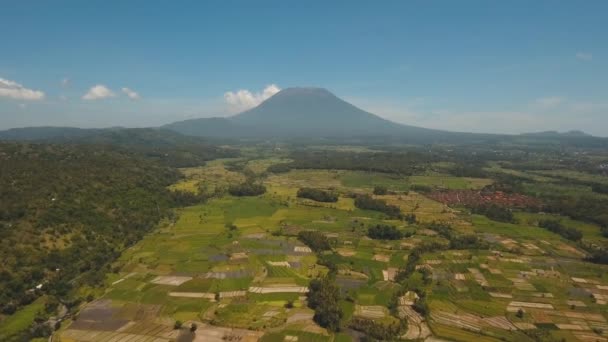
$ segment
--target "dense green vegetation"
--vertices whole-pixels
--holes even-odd
[[[543,220],[539,221],[538,226],[560,235],[565,238],[574,241],[578,241],[582,239],[583,235],[580,231],[574,228],[565,226],[560,222],[556,220],[552,220]]]
[[[328,250],[331,250],[331,245],[327,237],[323,233],[316,231],[302,231],[298,233],[298,239],[309,247],[315,252],[317,253]]]
[[[373,190],[373,194],[376,195],[384,195],[388,194],[388,190],[386,186],[375,186]]]
[[[0,139],[23,140],[29,140],[47,143],[62,143],[83,144],[99,146],[110,146],[116,148],[120,148],[172,167],[186,167],[202,165],[206,161],[219,158],[226,158],[238,156],[238,150],[234,149],[215,146],[202,138],[182,135],[173,131],[149,128],[137,128],[127,129],[123,128],[105,129],[86,129],[55,127],[40,127],[38,128],[26,128],[0,132]]]
[[[0,311],[9,315],[18,308],[31,302],[42,294],[48,294],[66,303],[72,302],[71,290],[84,285],[95,287],[102,285],[106,273],[110,271],[109,264],[127,247],[139,240],[163,218],[168,216],[176,198],[165,187],[179,178],[179,174],[175,171],[135,155],[113,149],[94,146],[3,143],[0,147],[0,197],[11,201],[0,201],[0,256],[4,262],[0,265]]]
[[[402,232],[400,231],[394,226],[383,224],[379,224],[368,228],[367,234],[370,238],[374,239],[387,240],[397,240],[402,238],[403,236]]]
[[[392,317],[382,320],[375,320],[355,317],[351,323],[351,327],[356,330],[363,332],[368,336],[375,339],[383,341],[389,341],[397,339],[402,331],[405,324],[400,320]]]
[[[511,210],[494,204],[490,204],[488,205],[480,205],[472,207],[472,212],[477,214],[484,215],[489,218],[496,221],[502,222],[513,223],[515,219]]]
[[[338,196],[336,193],[319,189],[311,188],[300,188],[297,193],[297,197],[311,199],[315,201],[322,202],[338,202]]]
[[[357,208],[369,210],[373,210],[381,212],[388,216],[390,218],[394,218],[398,219],[402,217],[400,208],[396,206],[387,204],[384,200],[379,199],[375,199],[368,195],[360,195],[355,198],[354,204]]]
[[[266,188],[264,185],[251,182],[246,182],[236,185],[231,186],[227,189],[229,193],[234,196],[256,196],[264,194],[266,192]]]
[[[310,292],[308,294],[308,306],[315,310],[314,320],[321,326],[333,331],[340,331],[340,321],[344,315],[339,304],[340,294],[340,290],[336,285],[332,275],[328,275],[320,279],[312,279],[309,285]]]

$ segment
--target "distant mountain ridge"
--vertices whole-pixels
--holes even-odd
[[[193,119],[169,123],[146,134],[148,142],[169,141],[173,144],[199,144],[185,137],[201,137],[219,139],[245,139],[262,140],[271,139],[288,140],[297,139],[301,141],[306,140],[336,141],[350,143],[379,143],[432,144],[436,143],[457,144],[490,144],[508,141],[524,144],[534,143],[551,144],[555,142],[578,146],[608,147],[608,139],[595,137],[579,131],[571,131],[563,133],[552,131],[511,135],[453,132],[412,126],[393,122],[361,109],[339,98],[324,88],[303,88],[297,87],[284,89],[255,107],[230,117],[217,117]],[[108,141],[126,143],[131,135],[135,133],[134,139],[142,139],[143,132],[119,127],[100,129],[85,129],[70,127],[31,127],[0,131],[0,140],[53,140]],[[106,132],[119,132],[123,130],[123,134],[114,134],[110,140]]]
[[[535,132],[529,133],[524,133],[521,135],[526,136],[531,136],[554,137],[593,137],[593,136],[589,134],[579,130],[571,130],[566,132],[550,131]]]

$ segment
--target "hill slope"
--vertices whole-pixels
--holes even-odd
[[[169,214],[169,209],[173,204],[173,197],[166,187],[180,178],[178,171],[124,151],[91,145],[53,144],[39,144],[0,142],[0,198],[9,200],[0,200],[0,256],[3,261],[0,265],[0,321],[3,314],[11,314],[22,305],[26,305],[45,292],[66,300],[71,290],[82,285],[99,286],[109,270],[109,262],[115,259],[123,249],[137,241],[163,217]],[[0,336],[0,340],[26,341],[30,338]],[[42,289],[28,291],[39,284],[43,284]]]
[[[211,159],[233,157],[237,155],[236,150],[221,148],[200,137],[183,135],[174,131],[151,128],[119,128],[97,129],[85,129],[66,127],[32,127],[0,131],[0,140],[45,142],[46,143],[68,143],[117,147],[121,149],[130,151],[161,162],[166,165],[177,167],[185,167],[202,165],[206,161]]]

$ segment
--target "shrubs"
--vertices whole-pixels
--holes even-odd
[[[433,189],[432,187],[425,185],[417,184],[413,184],[410,186],[410,190],[415,191],[419,193],[428,193],[432,191]]]
[[[378,224],[378,225],[370,227],[369,226],[367,234],[371,239],[388,240],[397,240],[402,238],[403,236],[402,232],[397,229],[396,227],[389,225]]]
[[[262,184],[258,184],[250,182],[246,182],[238,185],[229,186],[228,192],[233,196],[256,196],[264,194],[266,192],[266,188]]]
[[[397,339],[401,333],[405,324],[401,321],[391,316],[381,319],[367,319],[359,317],[354,317],[351,322],[351,327],[356,330],[363,332],[368,336],[383,341],[392,341]]]
[[[338,202],[338,195],[335,193],[319,189],[311,188],[300,188],[297,193],[297,197],[301,198],[305,198],[320,202]]]
[[[317,253],[328,250],[331,250],[331,246],[328,239],[325,235],[320,232],[316,231],[302,231],[298,233],[298,239],[308,246],[315,252]]]
[[[373,210],[381,212],[385,214],[390,218],[401,219],[401,212],[399,207],[392,205],[387,204],[385,201],[379,199],[375,199],[368,195],[360,195],[355,198],[355,206],[360,209]]]
[[[426,294],[425,292],[421,292],[418,299],[417,299],[412,307],[416,312],[423,316],[427,316],[429,312],[428,303],[427,305],[426,298]]]
[[[574,228],[563,226],[560,222],[556,220],[552,220],[548,219],[549,220],[543,220],[539,221],[538,226],[544,228],[565,238],[572,241],[580,241],[583,237],[582,233],[578,230]]]
[[[590,253],[590,256],[586,257],[584,260],[592,263],[608,265],[608,250],[601,248],[590,248],[586,250]]]
[[[593,184],[592,187],[592,191],[596,193],[603,194],[608,194],[608,185],[606,184]]]
[[[278,164],[274,164],[269,166],[267,169],[268,172],[277,173],[285,173],[290,171],[291,169],[291,164],[289,163],[280,163]]]
[[[449,249],[486,249],[489,247],[487,243],[480,239],[478,236],[469,234],[465,235],[459,235],[454,232],[452,228],[448,223],[440,222],[433,222],[427,226],[428,228],[437,232],[441,236],[449,241]]]
[[[417,222],[417,218],[415,214],[411,213],[403,216],[404,220],[409,224],[415,224]]]
[[[596,245],[592,243],[588,243],[580,242],[579,247],[583,248],[589,255],[583,259],[592,263],[608,265],[608,249]]]
[[[401,283],[413,274],[416,269],[416,266],[420,260],[423,253],[446,249],[446,246],[437,242],[425,242],[412,249],[408,257],[405,265],[400,268],[395,277],[395,281]]]
[[[502,207],[492,204],[486,205],[480,205],[472,208],[472,213],[483,215],[495,221],[510,223],[515,223],[515,220],[512,211],[506,208]]]
[[[489,245],[478,237],[477,235],[467,234],[469,235],[453,236],[450,239],[450,243],[449,248],[457,250],[462,249],[477,249],[479,250],[488,249]]]
[[[374,195],[386,195],[388,193],[388,189],[384,186],[375,186],[373,192]]]

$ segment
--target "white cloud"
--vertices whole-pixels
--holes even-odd
[[[115,96],[114,92],[105,86],[100,84],[94,86],[84,95],[83,95],[82,99],[87,100],[94,100],[107,98]]]
[[[560,97],[554,96],[550,97],[544,97],[536,99],[534,103],[537,106],[543,109],[547,109],[556,107],[564,102],[564,99]]]
[[[238,112],[252,108],[258,105],[275,94],[281,90],[277,85],[272,84],[265,87],[261,93],[252,93],[251,91],[242,89],[235,92],[229,91],[224,94],[224,98],[226,102],[231,108],[232,111]]]
[[[70,79],[68,78],[63,78],[61,81],[61,86],[65,88],[69,86],[70,82]]]
[[[140,99],[140,95],[136,92],[129,88],[125,87],[121,88],[122,92],[126,94],[129,98],[133,100],[137,100]]]
[[[0,78],[0,97],[6,97],[14,99],[27,100],[39,100],[44,99],[45,93],[41,91],[29,89],[24,87],[20,84],[10,80]]]
[[[576,54],[576,58],[580,60],[586,61],[590,61],[593,59],[593,55],[591,53],[585,52],[577,52]]]

